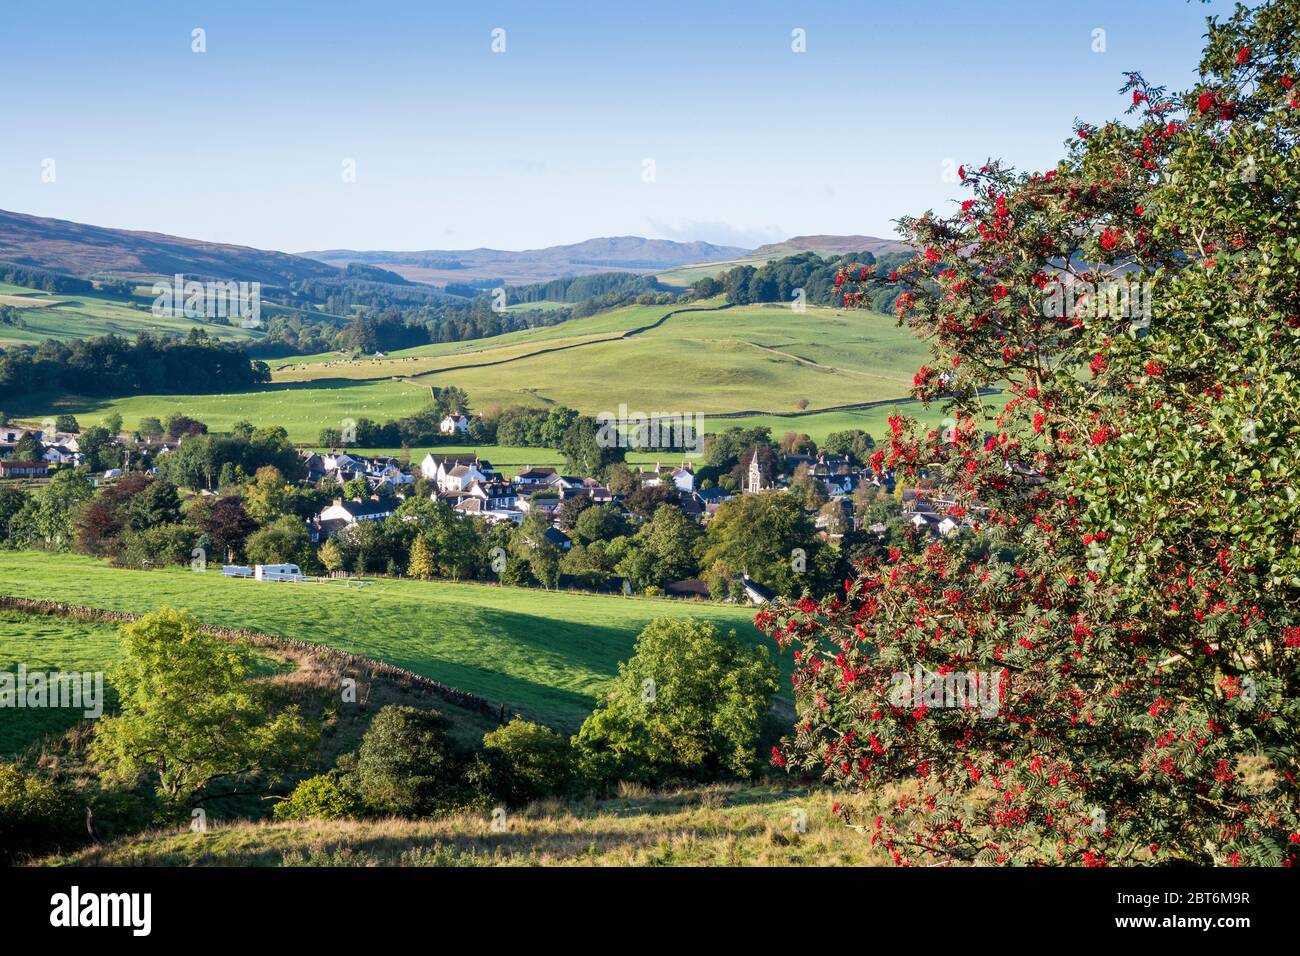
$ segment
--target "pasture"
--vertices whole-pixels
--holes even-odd
[[[617,413],[622,403],[630,412],[704,414],[706,433],[738,425],[767,424],[777,436],[792,429],[822,441],[831,431],[859,427],[879,437],[894,409],[936,426],[945,417],[939,404],[927,409],[908,399],[913,371],[928,358],[926,345],[889,317],[873,313],[810,307],[800,314],[783,305],[751,305],[713,311],[689,311],[664,318],[670,306],[634,306],[488,339],[423,346],[355,360],[335,352],[276,360],[272,383],[237,393],[144,395],[105,400],[73,395],[36,394],[8,400],[5,409],[12,417],[36,420],[61,412],[74,413],[85,426],[116,412],[130,428],[143,417],[185,412],[221,431],[241,420],[284,426],[293,442],[314,443],[323,427],[339,428],[345,419],[389,420],[411,414],[427,404],[431,387],[457,386],[468,391],[474,410],[517,404],[541,407],[564,404],[587,414]],[[558,455],[545,449],[499,450],[483,447],[478,452],[505,465],[558,463]],[[867,402],[882,403],[866,409],[837,408]],[[656,455],[632,455],[632,462],[652,462]],[[1002,398],[985,401],[991,411],[1001,407]],[[425,449],[412,449],[416,461]]]
[[[120,646],[116,627],[110,624],[0,611],[0,673],[15,674],[21,663],[29,674],[37,672],[101,672],[112,666],[120,658]],[[6,708],[0,709],[0,759],[15,756],[46,735],[65,731],[82,719],[83,711],[55,708]],[[104,687],[107,695],[109,688],[105,679]]]
[[[635,638],[644,625],[659,617],[695,617],[736,632],[741,639],[775,648],[753,628],[751,609],[702,603],[514,588],[485,584],[379,579],[370,588],[345,588],[340,583],[280,584],[222,578],[216,568],[200,574],[186,569],[136,571],[113,568],[105,562],[77,555],[36,552],[0,552],[0,593],[141,613],[166,605],[188,609],[203,623],[248,629],[327,645],[388,662],[506,705],[508,710],[573,731],[592,709],[597,696],[617,673],[617,664],[631,656]],[[9,657],[7,638],[0,648]]]
[[[152,295],[143,295],[130,300],[97,294],[56,294],[0,283],[0,304],[18,308],[25,327],[0,324],[0,347],[18,344],[38,344],[48,339],[64,341],[111,334],[133,337],[142,332],[185,334],[194,328],[202,328],[214,337],[223,340],[241,341],[256,338],[259,334],[239,327],[211,324],[180,316],[154,316],[151,311]]]

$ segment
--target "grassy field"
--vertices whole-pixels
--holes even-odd
[[[703,278],[716,276],[725,271],[744,265],[760,267],[772,258],[765,255],[744,257],[732,260],[683,266],[657,274],[655,277],[661,284],[675,288],[684,289]]]
[[[491,463],[495,468],[504,470],[511,474],[531,466],[563,466],[565,461],[563,453],[557,449],[520,446],[483,445],[441,445],[406,449],[389,447],[348,449],[364,455],[381,455],[397,457],[408,452],[412,466],[417,467],[426,454],[431,453],[436,456],[456,456],[471,457],[476,454]],[[630,465],[677,464],[681,458],[662,453],[642,452],[629,452],[626,459]]]
[[[883,848],[871,846],[871,833],[850,828],[831,812],[832,802],[866,806],[866,798],[815,788],[728,784],[661,792],[628,788],[613,800],[539,803],[505,817],[505,831],[493,832],[489,816],[464,814],[436,820],[315,821],[218,825],[199,835],[187,829],[158,830],[41,862],[45,865],[106,866],[351,866],[374,865],[439,866],[805,866],[880,866],[891,862]]]
[[[0,610],[0,672],[15,674],[19,665],[24,665],[28,673],[57,671],[72,672],[103,672],[120,658],[120,647],[116,628],[108,624],[20,614]],[[83,711],[53,708],[31,709],[0,709],[0,759],[18,754],[46,734],[61,733],[82,719]],[[106,696],[110,706],[113,698]]]
[[[200,621],[325,644],[389,662],[500,703],[528,717],[573,730],[592,709],[597,695],[617,672],[617,663],[630,657],[636,635],[647,622],[659,617],[696,617],[735,631],[744,640],[771,646],[753,627],[750,609],[661,599],[633,598],[467,584],[382,579],[368,588],[349,589],[335,583],[278,585],[222,578],[216,569],[202,575],[182,568],[146,572],[117,569],[89,557],[33,552],[0,552],[0,593],[68,602],[139,613],[164,605],[188,608]],[[777,658],[787,670],[789,659]]]
[[[249,340],[261,334],[235,326],[215,325],[184,317],[154,316],[149,308],[153,297],[140,297],[130,300],[95,294],[56,294],[0,283],[0,304],[19,307],[26,329],[0,324],[0,346],[19,344],[37,344],[47,339],[70,340],[112,333],[132,337],[142,332],[166,332],[183,334],[199,326],[221,340]]]
[[[567,405],[588,414],[613,413],[624,403],[630,412],[704,414],[706,433],[734,426],[767,425],[776,436],[793,429],[821,441],[832,431],[859,427],[880,438],[888,415],[895,409],[935,427],[945,416],[939,405],[927,409],[907,399],[913,373],[926,357],[926,345],[888,317],[871,313],[812,307],[802,314],[775,304],[664,316],[669,307],[635,306],[488,339],[430,345],[358,360],[331,352],[275,360],[272,384],[241,392],[210,395],[149,395],[103,400],[70,395],[35,394],[8,399],[5,410],[14,418],[35,421],[60,412],[74,413],[85,426],[118,412],[129,428],[144,417],[184,411],[223,431],[240,420],[283,425],[295,442],[315,442],[322,428],[338,428],[345,419],[387,420],[413,413],[426,404],[432,386],[455,385],[466,389],[476,410],[496,404]],[[548,449],[500,449],[475,449],[500,465],[558,464],[561,456]],[[870,408],[817,411],[866,402],[887,403]],[[652,463],[658,456],[632,455],[633,463]],[[1005,400],[996,396],[985,403],[992,412]],[[716,415],[755,412],[736,419]],[[412,449],[413,461],[423,456],[425,449]]]
[[[144,416],[184,411],[221,430],[241,419],[285,425],[294,441],[314,441],[322,427],[337,427],[344,418],[394,419],[422,407],[432,386],[456,385],[466,389],[477,409],[495,404],[568,405],[588,414],[617,411],[620,404],[644,413],[795,412],[803,402],[811,409],[907,397],[913,372],[926,356],[925,345],[884,315],[813,308],[799,314],[784,306],[767,305],[682,313],[658,323],[669,309],[661,306],[634,306],[551,326],[473,342],[432,345],[356,361],[334,353],[278,360],[271,385],[234,394],[137,396],[101,401],[69,396],[33,395],[8,403],[11,416],[38,419],[55,412],[72,412],[86,424],[116,411],[129,425]],[[707,423],[709,431],[729,427],[725,419]]]

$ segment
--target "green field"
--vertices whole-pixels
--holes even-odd
[[[29,672],[89,672],[104,671],[119,659],[120,647],[116,627],[108,624],[0,611],[0,672],[15,674],[20,663]],[[33,709],[0,709],[0,759],[15,755],[47,734],[64,732],[82,718],[83,711],[53,708]]]
[[[350,589],[337,584],[275,584],[222,578],[215,569],[201,575],[188,570],[131,571],[113,568],[105,562],[76,555],[0,551],[0,592],[141,613],[163,605],[188,608],[199,621],[321,643],[389,662],[497,702],[530,717],[573,730],[591,710],[599,693],[615,675],[618,662],[630,658],[636,634],[657,616],[696,617],[736,631],[744,640],[771,645],[752,627],[752,611],[745,608],[676,601],[499,587],[494,585],[381,579],[368,588]]]
[[[707,419],[709,413],[748,411],[764,414],[823,409],[846,404],[907,398],[914,370],[926,357],[925,345],[885,316],[812,307],[802,314],[783,306],[762,305],[683,313],[663,319],[671,309],[661,306],[633,306],[552,326],[471,342],[432,345],[354,361],[334,353],[279,360],[271,385],[233,394],[135,396],[107,401],[70,396],[35,395],[8,402],[11,416],[34,419],[66,410],[88,424],[116,411],[129,426],[144,416],[183,411],[222,431],[240,420],[284,425],[294,441],[313,442],[323,427],[336,427],[345,418],[383,420],[409,414],[424,405],[432,385],[464,387],[478,410],[494,404],[567,405],[585,413],[616,412],[622,403],[632,412],[705,414],[707,430],[719,430],[735,422]],[[807,417],[777,421],[778,430],[829,431]]]
[[[0,324],[0,347],[17,344],[37,344],[48,339],[64,341],[109,334],[133,337],[142,332],[187,334],[192,328],[202,328],[214,337],[224,340],[249,340],[261,335],[239,327],[212,324],[184,317],[154,316],[150,308],[153,299],[148,296],[128,300],[96,294],[56,294],[0,283],[0,304],[18,307],[26,328]]]
[[[714,277],[725,271],[744,265],[751,265],[757,268],[770,261],[772,257],[764,255],[744,257],[738,259],[684,266],[658,273],[655,277],[661,284],[675,288],[685,289],[704,277]]]

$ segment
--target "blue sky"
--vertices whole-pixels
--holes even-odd
[[[749,245],[805,233],[893,234],[894,217],[946,206],[960,191],[943,177],[944,161],[978,162],[993,154],[1027,169],[1052,164],[1075,117],[1097,122],[1121,113],[1127,104],[1115,93],[1130,68],[1176,88],[1192,82],[1208,12],[1226,13],[1230,4],[1161,0],[1066,2],[720,2],[590,3],[302,2],[122,3],[6,0],[0,44],[0,99],[6,133],[0,140],[0,209],[291,251],[330,248],[527,248],[625,234]],[[191,52],[193,29],[206,31],[206,53]],[[805,30],[806,53],[791,51],[794,29]],[[505,53],[490,49],[495,28],[505,30]],[[1105,53],[1092,52],[1096,28],[1105,30]],[[41,181],[46,159],[54,160],[54,182]],[[355,161],[355,182],[342,181],[347,159]]]

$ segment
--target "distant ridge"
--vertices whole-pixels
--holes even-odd
[[[399,251],[334,249],[303,252],[299,255],[335,266],[359,263],[388,269],[411,280],[436,284],[491,279],[511,284],[525,284],[569,276],[615,271],[650,273],[686,265],[731,259],[749,253],[747,249],[698,241],[685,242],[629,236],[595,238],[572,244],[516,251],[492,249]]]
[[[840,255],[861,252],[870,252],[874,255],[890,252],[909,252],[912,247],[898,240],[861,235],[806,235],[792,237],[781,242],[764,245],[754,250],[750,255],[756,258],[761,257],[775,258],[810,251],[828,255]]]
[[[0,261],[76,276],[108,275],[135,278],[181,274],[198,279],[257,281],[269,286],[288,286],[291,281],[319,277],[340,277],[339,269],[311,259],[237,245],[201,241],[157,233],[109,228],[0,210]]]

